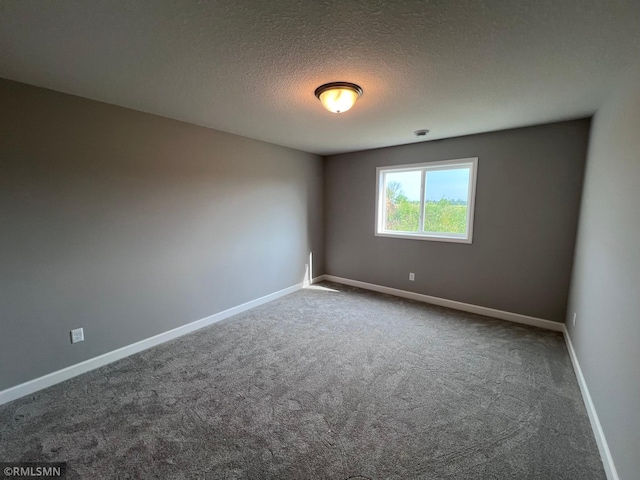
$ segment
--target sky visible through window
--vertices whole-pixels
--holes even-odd
[[[427,201],[438,201],[443,198],[451,200],[457,200],[468,201],[469,172],[469,168],[457,168],[459,169],[435,170],[427,172],[426,187],[426,197]],[[403,192],[409,201],[418,201],[420,196],[421,177],[414,172],[395,172],[387,177],[389,181],[397,181],[401,183]]]

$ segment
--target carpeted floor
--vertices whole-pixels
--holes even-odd
[[[564,341],[560,334],[325,282],[290,295],[227,320],[0,407],[0,461],[68,461],[68,479],[153,478],[182,479],[566,479],[605,479],[603,468]]]

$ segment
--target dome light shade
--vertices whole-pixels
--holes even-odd
[[[324,107],[329,111],[335,113],[342,113],[350,109],[355,103],[358,98],[362,95],[363,91],[361,87],[355,84],[346,82],[333,82],[318,87],[315,91],[315,95],[321,102]]]

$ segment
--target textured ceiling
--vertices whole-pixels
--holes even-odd
[[[372,0],[310,1],[297,0],[243,1],[129,1],[70,0],[50,1],[0,0],[0,76],[311,152],[329,154],[419,141],[411,133],[418,128],[431,129],[428,140],[592,115],[622,69],[640,60],[640,0],[457,0],[425,1]],[[325,111],[313,94],[315,87],[332,80],[360,83],[365,93],[352,110],[338,116]]]

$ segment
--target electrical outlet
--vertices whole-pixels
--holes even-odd
[[[84,341],[84,335],[83,328],[79,328],[77,329],[71,330],[71,343],[76,343]]]
[[[573,316],[573,326],[577,325],[576,324],[577,315],[574,311]]]
[[[411,281],[415,281],[415,273],[411,272],[409,274],[409,280]]]

